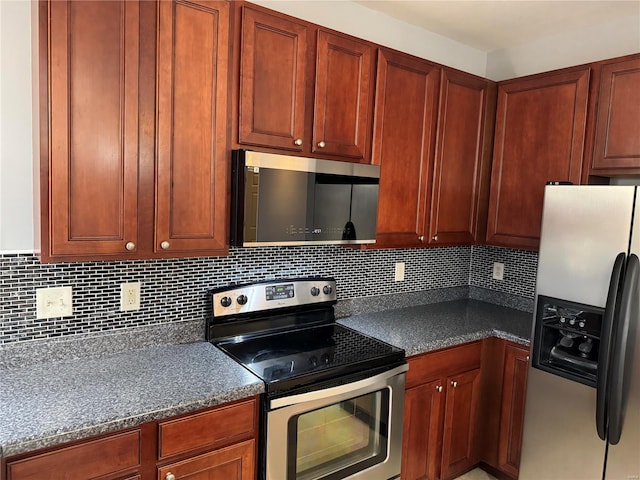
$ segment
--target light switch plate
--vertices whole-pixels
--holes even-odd
[[[493,267],[493,279],[497,280],[502,281],[504,277],[504,263],[496,262],[494,262]]]
[[[59,317],[64,317],[73,315],[72,298],[72,286],[62,287],[44,288],[36,289],[36,318],[41,319]]]

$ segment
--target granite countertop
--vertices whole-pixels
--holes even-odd
[[[533,318],[531,313],[474,300],[462,299],[451,301],[417,306],[368,314],[362,314],[338,320],[344,325],[403,349],[410,356],[493,336],[519,343],[525,345],[529,344]]]
[[[74,353],[65,360],[59,355],[38,357],[39,363],[28,357],[29,350],[19,349],[12,353],[5,350],[2,364],[9,367],[0,370],[0,456],[9,456],[128,427],[263,393],[264,387],[261,381],[210,344],[182,334],[174,338],[180,341],[191,338],[190,343],[157,345],[125,350],[121,344],[126,335],[80,341],[86,350],[111,351],[111,354],[84,358],[71,349],[62,350]],[[359,315],[338,320],[343,324],[403,349],[409,356],[492,336],[498,337],[528,345],[533,314],[474,300],[463,299]],[[43,354],[43,349],[35,345],[31,353]],[[46,349],[56,352],[53,341]]]
[[[59,361],[0,371],[0,456],[8,456],[116,430],[262,393],[265,389],[262,382],[209,343],[200,342],[178,345],[166,345],[146,348],[102,357]]]

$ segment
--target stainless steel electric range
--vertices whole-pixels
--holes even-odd
[[[207,322],[207,339],[264,381],[266,394],[262,398],[259,477],[266,480],[330,480],[345,479],[389,480],[400,476],[405,377],[407,368],[404,351],[335,322],[336,284],[333,278],[310,278],[277,280],[215,289],[210,292],[212,314]]]

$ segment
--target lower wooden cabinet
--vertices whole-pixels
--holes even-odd
[[[523,431],[523,426],[527,376],[529,356],[529,349],[508,343],[505,350],[504,371],[500,420],[500,429],[498,453],[498,468],[514,478],[518,478]]]
[[[480,388],[480,366],[482,342],[475,342],[410,358],[405,403],[402,476],[402,480],[433,479],[450,479],[467,470],[477,463],[476,434],[476,426]]]
[[[159,421],[145,423],[136,428],[84,440],[37,452],[17,455],[3,460],[0,478],[6,480],[172,480],[186,479],[254,480],[256,476],[256,441],[258,426],[258,397],[251,397],[246,399]]]
[[[256,478],[255,465],[255,440],[250,440],[165,466],[158,469],[158,480],[178,480],[198,478],[207,479],[234,480],[252,480]]]

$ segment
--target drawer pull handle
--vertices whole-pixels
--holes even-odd
[[[175,475],[170,472],[168,472],[165,476],[165,480],[176,480],[176,479]]]
[[[456,388],[458,384],[457,381],[452,381],[451,384],[453,388]]]

